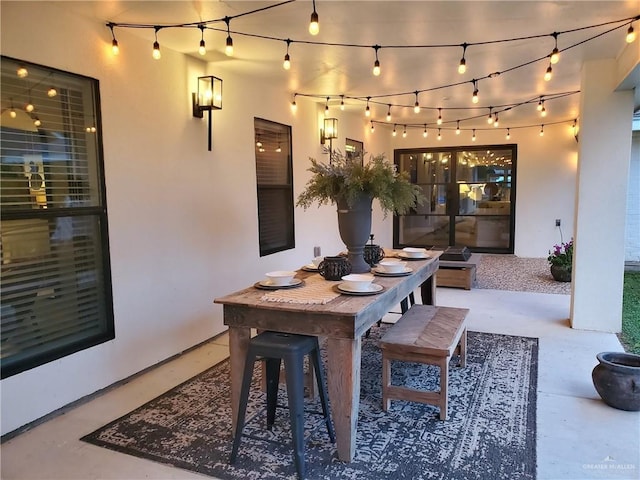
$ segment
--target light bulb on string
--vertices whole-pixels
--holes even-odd
[[[57,96],[57,92],[56,88],[52,86],[52,87],[49,88],[47,92],[48,97],[52,98],[56,96]]]
[[[540,97],[540,99],[537,105],[537,110],[540,111],[542,110],[544,105],[544,100],[543,102],[542,97]]]
[[[291,109],[294,114],[297,110],[297,108],[296,97],[294,93],[293,101],[291,103]]]
[[[406,127],[407,128],[405,124],[402,136],[404,138],[408,137],[407,136],[407,131]]]
[[[397,134],[396,127],[395,123],[393,128],[392,135],[394,138]]]
[[[547,112],[545,107],[544,104],[540,112],[541,117],[545,117],[547,116]]]
[[[371,133],[374,133],[375,129],[373,121],[371,121],[371,124],[370,129]]]
[[[426,124],[424,125],[423,138],[427,138],[428,134],[427,128]]]
[[[204,32],[205,26],[202,24],[197,27],[201,30],[201,39],[199,44],[198,53],[203,57],[206,53],[206,48],[204,38]]]
[[[415,98],[414,111],[416,114],[420,112],[420,106],[418,100],[418,91],[415,91]]]
[[[17,113],[15,110],[13,103],[13,99],[11,97],[10,99],[10,116],[11,118],[15,118],[17,117]]]
[[[310,18],[309,29],[309,33],[312,35],[317,35],[319,32],[319,17],[316,11],[315,4],[315,0],[313,0],[313,11]]]
[[[157,39],[157,34],[161,27],[156,26],[155,28],[154,26],[155,34],[155,40],[153,44],[152,56],[155,60],[159,60],[161,58],[160,47],[159,43]]]
[[[290,70],[291,66],[290,60],[289,49],[289,48],[291,41],[292,40],[288,39],[286,41],[287,48],[286,46],[286,53],[284,57],[283,66],[284,70]]]
[[[465,55],[468,44],[464,43],[462,44],[463,50],[463,52],[462,57],[459,63],[458,69],[458,73],[463,75],[466,71],[466,62]]]
[[[544,125],[541,125],[541,128],[539,134],[540,137],[544,136]]]
[[[371,113],[370,109],[369,104],[370,97],[367,97],[366,107],[365,111],[365,115],[366,117],[370,117]]]
[[[109,26],[112,37],[112,53],[114,56],[119,54],[119,45],[117,40],[116,40],[113,28],[114,28],[114,24],[110,23],[107,25]]]
[[[544,80],[546,81],[550,81],[552,77],[552,68],[550,63],[544,75]]]
[[[226,24],[227,28],[227,33],[228,35],[226,40],[225,53],[228,56],[233,56],[234,50],[233,45],[233,41],[230,34],[230,18],[225,16],[224,20]]]
[[[378,50],[380,47],[378,44],[373,47],[375,51],[375,60],[373,70],[372,72],[374,76],[379,76],[381,72],[380,67],[380,63],[378,57]]]
[[[437,138],[439,141],[442,140],[441,130],[439,127],[438,131],[438,135]]]
[[[17,69],[16,73],[19,78],[24,78],[28,76],[28,71],[25,66],[21,66]]]
[[[329,103],[330,97],[326,97],[325,112],[325,116],[327,116],[329,112]]]
[[[473,129],[472,132],[472,141],[475,142],[476,140],[476,136],[475,129]]]
[[[493,107],[489,107],[489,113],[487,118],[487,122],[488,124],[492,124],[493,123],[492,108]]]
[[[276,153],[281,153],[282,151],[281,144],[278,144],[277,148],[275,150]]]
[[[341,95],[341,97],[340,110],[344,111],[345,110],[344,95]]]
[[[392,118],[391,113],[391,106],[389,103],[388,108],[388,109],[386,117],[386,121],[389,122],[391,119]]]
[[[628,43],[632,43],[634,42],[636,37],[636,33],[635,33],[632,25],[631,23],[627,31],[626,38],[626,42]]]
[[[473,83],[474,89],[472,97],[472,103],[477,104],[479,101],[479,90],[477,86],[477,82],[474,78]]]
[[[25,106],[25,111],[29,113],[33,112],[35,109],[31,99],[31,90],[29,90],[28,99],[28,101]]]
[[[41,121],[37,116],[34,121],[34,125],[37,127],[41,126]]]
[[[577,134],[577,119],[574,119],[572,126],[571,127],[572,133],[575,137]]]
[[[510,130],[511,129],[507,128],[506,139],[509,140],[510,138]]]
[[[559,51],[557,47],[557,40],[558,34],[554,32],[553,35],[555,41],[555,45],[550,55],[550,63],[553,64],[557,64],[559,61]]]
[[[438,108],[438,116],[437,121],[437,125],[442,125],[442,121],[441,108]]]
[[[460,128],[460,124],[459,119],[456,124],[456,135],[460,135],[461,131]]]
[[[494,127],[498,127],[499,125],[499,120],[497,112],[494,117],[493,127],[494,125]]]

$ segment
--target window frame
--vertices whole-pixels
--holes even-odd
[[[70,314],[64,317],[76,321],[78,326],[75,332],[81,336],[77,339],[72,328],[63,332],[70,337],[66,343],[47,338],[50,349],[33,349],[32,353],[12,362],[2,361],[1,374],[2,379],[12,376],[111,340],[115,338],[115,330],[110,259],[106,189],[102,135],[100,86],[99,80],[83,75],[2,55],[0,61],[19,64],[60,82],[60,88],[69,89],[73,82],[81,82],[91,95],[91,105],[82,104],[82,120],[87,120],[90,114],[95,136],[90,153],[84,153],[85,157],[78,157],[75,151],[67,162],[86,162],[87,167],[94,168],[94,186],[90,180],[87,189],[96,188],[89,205],[62,205],[51,200],[51,208],[23,205],[8,209],[3,207],[0,211],[1,222],[19,220],[42,220],[50,225],[58,219],[88,221],[96,235],[82,238],[82,246],[97,254],[90,257],[96,268],[87,270],[86,264],[78,259],[76,238],[78,232],[73,229],[73,255],[54,254],[57,262],[54,272],[62,279],[61,267],[73,272],[78,291],[82,290],[81,277],[88,272],[95,272],[95,287],[93,308],[98,311],[90,328],[85,328],[85,318],[80,319],[79,311],[86,306],[81,303],[81,295],[76,296],[75,301],[67,304],[76,307],[76,315]],[[69,144],[77,142],[82,132],[77,127],[63,130],[60,136]],[[44,139],[35,145],[42,150],[43,161],[50,163],[52,155],[51,143]],[[43,290],[44,280],[40,279],[24,290],[35,297]],[[63,170],[62,174],[58,174],[66,179],[65,186],[70,195],[76,187],[69,170]],[[55,127],[48,129],[44,121],[42,127],[38,127],[39,136],[44,138],[43,132],[58,132]],[[31,144],[16,152],[28,155],[35,147]],[[52,199],[55,191],[52,187],[45,187],[46,199]],[[0,132],[3,137],[16,130],[1,128]],[[44,325],[49,317],[36,318]],[[3,249],[2,268],[5,274],[5,258]],[[52,326],[60,319],[48,320]],[[0,287],[3,282],[5,275],[1,275]],[[40,88],[48,88],[41,81]],[[36,266],[39,260],[35,258],[33,262]],[[3,106],[6,99],[3,93]],[[68,79],[66,84],[62,79]],[[60,113],[60,118],[66,118]]]

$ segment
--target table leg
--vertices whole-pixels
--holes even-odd
[[[232,417],[232,435],[235,435],[237,417],[240,400],[240,393],[242,382],[246,356],[251,335],[251,329],[246,327],[239,327],[229,326],[229,333],[230,371],[230,389]]]
[[[422,303],[425,305],[436,305],[436,273],[435,273],[422,283],[421,288],[421,293]]]
[[[341,461],[349,462],[353,460],[356,444],[356,432],[359,406],[360,384],[361,339],[327,338],[327,380],[331,411],[335,428],[338,457]]]

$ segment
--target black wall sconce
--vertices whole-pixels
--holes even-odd
[[[338,138],[338,118],[324,118],[323,127],[320,131],[320,144],[325,145],[327,140],[329,140],[329,153],[331,156],[332,148],[332,140]]]
[[[209,123],[208,136],[208,151],[212,150],[212,111],[222,109],[222,79],[212,76],[203,76],[198,78],[197,93],[192,93],[193,111],[193,116],[199,118],[203,118],[205,110],[209,112],[208,125]]]

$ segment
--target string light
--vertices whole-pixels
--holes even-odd
[[[391,121],[392,116],[391,115],[391,104],[388,104],[388,110],[386,116],[386,120],[387,122]]]
[[[543,106],[543,101],[541,96],[540,98],[537,106],[537,110],[540,111],[541,111],[544,105]]]
[[[442,124],[442,119],[441,110],[443,109],[439,108],[438,109],[439,114],[437,120],[437,124],[440,125]]]
[[[555,43],[555,45],[550,55],[550,63],[553,64],[557,64],[559,60],[559,51],[557,47],[557,42],[558,34],[559,33],[555,32],[551,35],[553,35]]]
[[[475,134],[476,130],[474,129],[473,128],[472,135],[472,141],[475,142],[476,140],[476,132]]]
[[[460,123],[458,119],[456,129],[456,135],[460,135],[461,130],[460,129]]]
[[[25,106],[25,111],[29,113],[33,112],[35,108],[32,102],[31,97],[31,90],[29,90],[28,99],[28,101],[26,105]]]
[[[487,118],[487,122],[488,124],[492,124],[493,123],[492,108],[493,107],[489,107],[489,113]]]
[[[575,136],[577,133],[577,119],[574,119],[573,123],[571,127],[572,130],[572,134]]]
[[[499,120],[498,115],[496,112],[494,121],[493,123],[494,127],[498,127],[499,125]]]
[[[37,116],[34,121],[34,125],[37,127],[41,126],[41,122],[39,118]]]
[[[110,29],[110,30],[112,37],[112,54],[114,55],[118,55],[119,53],[119,47],[118,42],[115,37],[114,30],[114,24],[112,23],[108,23],[110,24],[107,24]]]
[[[296,94],[294,94],[293,100],[291,104],[291,109],[294,114],[297,110],[296,98]]]
[[[466,71],[466,58],[465,60],[466,49],[468,45],[467,43],[463,43],[462,45],[463,49],[463,53],[458,68],[458,73],[463,75]]]
[[[370,98],[372,97],[367,97],[367,100],[365,112],[365,116],[368,117],[371,115],[369,104]]]
[[[157,34],[161,27],[156,26],[155,28],[154,26],[155,34],[155,40],[153,44],[153,47],[152,56],[155,60],[159,60],[161,58],[160,47],[159,43],[157,39]]]
[[[439,141],[442,140],[441,130],[439,127],[438,131],[438,135],[437,138]]]
[[[552,68],[550,63],[544,75],[544,80],[546,81],[550,81],[552,77]]]
[[[225,53],[228,56],[233,56],[234,50],[233,45],[233,41],[230,35],[230,17],[225,17],[224,20],[226,24],[227,29],[227,33],[228,35],[226,40]]]
[[[375,51],[375,60],[373,70],[373,75],[375,76],[379,76],[381,72],[380,67],[380,63],[378,57],[378,49],[379,51],[380,47],[378,44],[373,47]]]
[[[47,93],[48,97],[52,98],[56,96],[57,96],[57,91],[55,87],[51,86],[48,90]]]
[[[10,116],[11,118],[15,118],[17,117],[17,113],[15,110],[13,103],[13,99],[11,97],[10,99]]]
[[[511,129],[507,128],[506,138],[508,141],[511,137],[510,136],[510,130]]]
[[[405,124],[402,137],[405,138],[407,137],[407,128]]]
[[[310,34],[316,36],[319,32],[319,17],[316,11],[315,2],[315,0],[313,0],[313,11],[310,18],[309,31]]]
[[[278,144],[278,146],[275,150],[275,152],[280,153],[282,152],[282,149],[280,144]]]
[[[541,125],[541,128],[539,134],[540,137],[544,136],[544,125],[545,124]]]
[[[344,111],[345,110],[344,95],[341,95],[341,97],[340,110]]]
[[[375,128],[374,125],[373,121],[371,121],[371,125],[370,129],[371,133],[374,133]]]
[[[546,117],[547,113],[546,108],[544,105],[544,101],[541,109],[540,112],[541,117]]]
[[[396,127],[395,123],[393,128],[392,135],[394,138],[397,134]]]
[[[472,82],[474,87],[474,89],[472,97],[472,103],[477,104],[479,101],[479,95],[478,97],[479,91],[477,85],[477,81],[475,78]]]
[[[636,35],[633,28],[632,24],[631,23],[627,31],[626,38],[626,42],[628,43],[632,43],[635,41]]]
[[[288,39],[286,41],[286,53],[284,57],[283,66],[284,70],[290,70],[291,65],[290,61],[289,48],[291,41],[292,40]]]
[[[328,97],[326,98],[325,111],[325,117],[328,114],[329,110],[329,103],[330,97]]]
[[[423,136],[425,138],[427,138],[428,134],[427,127],[425,123],[424,127]]]
[[[415,91],[415,98],[414,111],[416,114],[420,112],[420,106],[418,100],[418,91]]]
[[[206,53],[206,48],[204,38],[204,31],[205,27],[204,24],[200,24],[198,27],[201,31],[201,39],[199,44],[198,53],[203,57]]]
[[[28,71],[24,66],[20,66],[17,70],[16,72],[18,77],[20,78],[24,78],[28,76]]]

